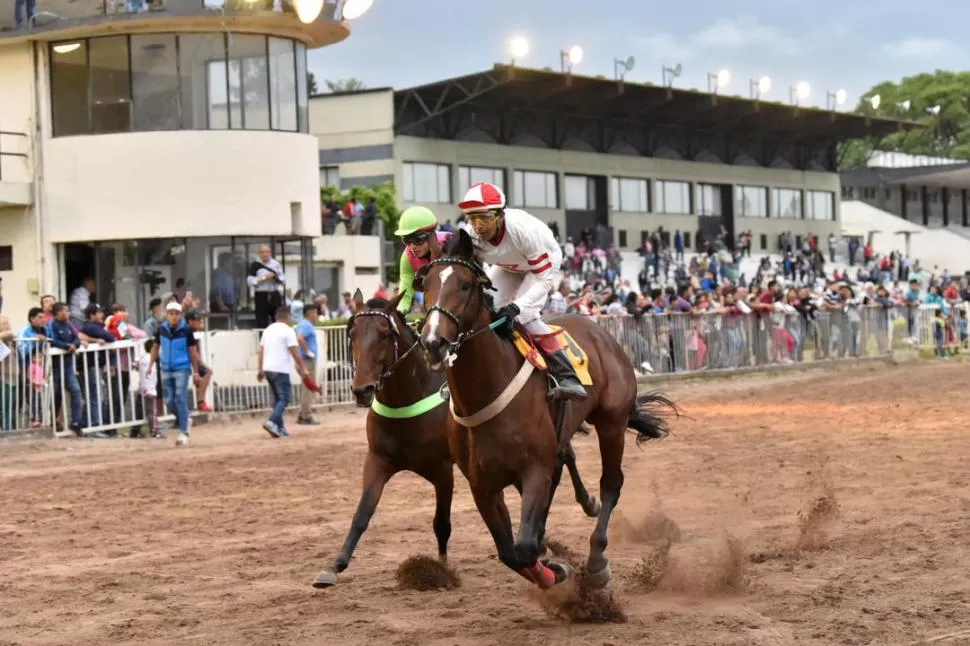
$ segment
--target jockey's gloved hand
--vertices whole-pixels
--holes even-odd
[[[519,308],[515,303],[510,303],[500,308],[496,313],[496,320],[505,317],[505,322],[500,326],[495,329],[496,333],[510,339],[514,328],[514,322],[515,318],[520,312]]]

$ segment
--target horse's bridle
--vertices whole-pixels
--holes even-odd
[[[486,331],[504,323],[504,318],[476,330],[462,331],[462,325],[461,321],[471,304],[476,292],[472,291],[469,295],[460,311],[457,315],[447,308],[441,306],[436,303],[427,309],[427,316],[434,312],[438,312],[454,323],[458,332],[455,341],[448,343],[449,352],[452,356],[456,356],[461,345],[465,342]],[[495,290],[484,269],[478,264],[464,259],[449,257],[442,257],[427,264],[428,270],[436,265],[453,266],[459,266],[471,270],[477,279],[477,293],[483,297],[485,289]],[[423,341],[419,336],[419,343],[423,345]],[[426,318],[422,322],[422,327]]]
[[[358,317],[377,317],[386,321],[392,333],[391,338],[392,338],[394,353],[394,359],[389,367],[388,366],[379,377],[375,386],[375,391],[380,391],[384,380],[391,376],[393,371],[419,344],[419,340],[415,341],[403,354],[399,354],[399,349],[398,338],[401,334],[398,330],[398,322],[394,320],[393,315],[379,310],[366,310],[355,313],[351,317],[348,326],[348,330],[352,329]],[[351,345],[350,353],[352,370],[356,371],[356,363],[353,356],[352,340],[348,338],[348,341]]]

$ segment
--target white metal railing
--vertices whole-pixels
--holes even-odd
[[[597,320],[625,350],[639,373],[669,374],[887,355],[896,349],[917,348],[946,357],[968,348],[967,303],[951,303],[942,308],[926,304],[911,308],[861,307],[849,310],[819,311],[809,320],[790,310],[743,314],[731,311],[696,314],[663,314],[600,316]],[[57,435],[112,433],[126,429],[143,429],[147,422],[146,402],[141,392],[137,365],[144,353],[143,342],[127,341],[85,346],[70,354],[37,339],[18,339],[0,349],[0,431],[53,427]],[[241,331],[210,331],[197,333],[202,361],[213,374],[205,399],[216,413],[267,411],[273,406],[270,388],[256,379],[259,330]],[[323,391],[312,398],[314,406],[352,404],[352,367],[345,325],[317,327],[318,352],[314,378]],[[304,386],[294,373],[290,407],[298,407]],[[196,389],[189,381],[190,410],[196,411]],[[173,419],[171,414],[160,416],[160,422]]]

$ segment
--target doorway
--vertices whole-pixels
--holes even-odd
[[[92,278],[95,282],[95,291],[90,298],[90,303],[97,303],[104,307],[109,307],[116,299],[115,281],[116,261],[115,248],[104,244],[88,243],[68,243],[63,245],[63,266],[61,299],[66,302],[73,291],[84,283],[85,279]]]
[[[603,176],[565,175],[564,179],[566,236],[577,242],[582,238],[585,230],[595,246],[606,247],[613,242],[612,233],[609,229],[607,178]]]

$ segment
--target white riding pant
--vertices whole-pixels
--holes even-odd
[[[512,302],[518,297],[534,286],[537,280],[532,274],[511,272],[492,265],[487,272],[493,286],[497,291],[493,294],[494,306],[496,310]],[[552,330],[541,318],[541,313],[549,294],[538,306],[521,309],[516,321],[523,325],[529,334],[534,335],[550,334]]]

